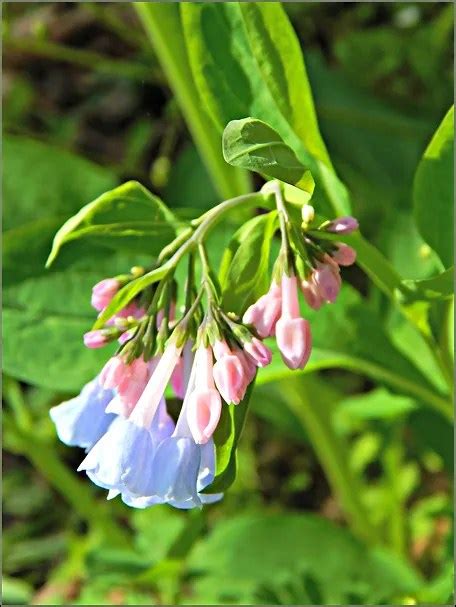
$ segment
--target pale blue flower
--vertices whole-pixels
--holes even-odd
[[[156,504],[165,503],[180,509],[189,509],[218,501],[223,497],[223,493],[213,494],[205,494],[199,493],[214,480],[215,472],[215,449],[212,439],[206,445],[197,445],[191,437],[181,437],[173,436],[164,440],[157,448],[153,464],[153,468],[149,487],[150,495],[140,495],[127,491],[122,491],[122,499],[127,505],[138,508],[145,508]]]
[[[94,446],[81,464],[78,470],[85,470],[90,479],[99,486],[107,489],[121,491],[129,491],[138,495],[146,495],[152,472],[152,464],[155,452],[161,441],[173,432],[174,424],[166,411],[166,405],[163,398],[153,418],[149,428],[140,426],[126,418],[118,416],[105,434]]]
[[[116,416],[105,412],[106,407],[115,395],[111,389],[106,390],[100,385],[97,377],[84,386],[80,394],[74,398],[50,409],[49,414],[56,427],[57,434],[62,442],[70,446],[77,446],[89,450],[105,433]]]

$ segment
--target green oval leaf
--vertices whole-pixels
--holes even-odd
[[[179,222],[163,202],[136,181],[131,181],[105,193],[92,202],[86,205],[63,225],[55,236],[51,252],[45,266],[50,266],[58,256],[63,246],[70,242],[82,239],[89,239],[99,245],[116,250],[122,248],[130,251],[145,252],[151,255],[157,255],[161,250],[175,235]]]
[[[441,123],[428,146],[418,166],[414,182],[414,208],[415,218],[419,231],[428,245],[436,251],[445,267],[449,267],[453,262],[453,175],[454,137],[454,106],[448,112]]]
[[[236,232],[224,254],[222,261],[220,275],[222,287],[222,306],[227,311],[241,314],[252,303],[267,291],[270,279],[268,270],[271,244],[274,233],[277,228],[277,215],[275,211],[256,217],[248,221]]]
[[[236,120],[229,122],[224,131],[222,141],[224,158],[229,164],[255,171],[273,178],[279,179],[306,191],[311,195],[314,188],[314,182],[310,173],[303,164],[299,161],[294,152],[274,129],[264,122],[253,118],[245,118],[240,120]]]

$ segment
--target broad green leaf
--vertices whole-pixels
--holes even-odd
[[[414,444],[419,453],[423,454],[430,450],[438,454],[442,459],[445,469],[452,474],[454,469],[454,433],[452,423],[438,415],[432,411],[423,409],[419,409],[413,413],[410,419],[410,426],[415,438]]]
[[[33,595],[33,586],[23,579],[20,579],[4,575],[2,578],[2,600],[5,605],[29,605]]]
[[[38,220],[32,221],[6,231],[3,236],[3,244],[2,248],[3,258],[3,285],[7,286],[33,276],[46,272],[45,265],[55,233],[65,220],[65,216],[55,217],[50,216]]]
[[[331,154],[333,162],[344,181],[348,186],[356,204],[355,208],[362,225],[377,226],[380,219],[388,220],[385,228],[394,229],[397,211],[410,206],[410,193],[416,166],[426,142],[433,129],[432,121],[427,117],[399,111],[359,86],[359,80],[348,78],[346,72],[328,66],[321,54],[311,49],[306,50],[306,61],[322,134]]]
[[[251,51],[257,62],[260,72],[278,107],[311,155],[329,165],[331,164],[323,141],[320,134],[311,90],[299,40],[280,2],[243,2],[239,4]]]
[[[168,208],[155,196],[136,181],[131,181],[103,194],[92,202],[86,205],[63,225],[55,236],[52,249],[47,262],[48,268],[59,254],[65,244],[83,239],[91,241],[98,245],[116,250],[123,249],[157,255],[161,250],[175,235],[178,222],[176,218]]]
[[[82,340],[83,333],[89,330],[96,313],[90,306],[90,294],[92,285],[102,278],[101,272],[74,271],[54,272],[25,280],[4,290],[3,333],[3,368],[6,373],[31,384],[65,392],[78,392],[83,385],[97,374],[114,348],[108,347],[98,350],[91,350],[84,347]]]
[[[412,210],[405,211],[396,208],[391,210],[385,218],[380,238],[377,240],[377,244],[400,275],[408,279],[419,280],[428,278],[442,271],[442,265],[437,255],[424,241],[419,233],[415,223]],[[388,218],[394,217],[393,222]],[[410,196],[410,189],[406,195]]]
[[[363,604],[389,604],[393,596],[414,592],[419,584],[419,578],[409,566],[386,551],[379,549],[371,549],[354,538],[348,531],[321,517],[309,514],[288,513],[264,515],[241,515],[218,523],[212,532],[195,549],[190,557],[189,565],[201,574],[195,585],[197,596],[192,598],[194,602],[205,604],[260,604],[254,598],[260,586],[274,589],[286,582],[290,593],[305,576],[313,583],[313,588],[319,591],[319,600],[287,601],[282,604],[350,604],[346,597],[361,594]]]
[[[411,412],[416,409],[417,405],[413,399],[405,396],[395,395],[383,388],[379,388],[367,393],[352,396],[339,402],[336,413],[337,420],[343,422],[346,420],[360,421],[379,420],[394,420],[405,417]]]
[[[449,267],[453,262],[453,191],[454,121],[454,107],[452,107],[446,115],[434,135],[425,152],[416,172],[414,184],[414,205],[415,217],[419,231],[429,246],[436,251],[445,267]]]
[[[210,208],[218,202],[218,196],[210,179],[210,176],[200,157],[196,148],[194,145],[188,145],[181,151],[172,165],[168,182],[163,194],[164,199],[170,207],[183,207],[194,213],[193,217]]]
[[[454,294],[454,267],[452,267],[436,276],[430,278],[414,281],[408,280],[404,281],[404,284],[419,296],[429,300],[436,299],[450,299]]]
[[[85,159],[64,150],[24,137],[7,135],[3,141],[3,229],[8,230],[20,226],[33,220],[39,220],[53,216],[67,217],[79,210],[87,201],[95,198],[105,191],[115,187],[117,180],[114,174],[109,170],[98,166]]]
[[[246,119],[232,121],[227,125],[223,133],[223,152],[225,160],[230,164],[251,170],[281,180],[304,190],[311,196],[314,189],[314,182],[310,173],[300,162],[291,148],[285,144],[279,134],[267,124],[254,118],[244,118]]]
[[[222,259],[220,279],[222,287],[222,306],[227,311],[242,314],[250,304],[257,300],[260,296],[266,292],[270,281],[269,272],[269,258],[272,238],[277,228],[277,213],[273,211],[267,214],[254,217],[243,225],[234,235]]]
[[[142,22],[185,119],[189,130],[218,192],[220,196],[228,198],[243,194],[250,190],[250,181],[247,173],[226,165],[221,154],[219,133],[210,120],[205,107],[201,104],[188,59],[183,27],[180,17],[180,3],[154,2],[136,2],[134,6]]]
[[[202,493],[213,493],[222,492],[229,488],[236,478],[237,467],[236,452],[238,443],[243,429],[249,406],[250,397],[256,381],[252,381],[248,388],[244,398],[238,405],[224,403],[221,417],[213,437],[216,450],[216,467],[214,480]]]
[[[258,25],[264,26],[264,22],[248,15],[250,27],[246,27],[245,16],[240,3],[229,2],[225,3],[181,3],[180,7],[190,63],[201,98],[220,133],[228,122],[249,116],[262,120],[272,127],[295,153],[300,162],[310,170],[318,183],[323,186],[335,210],[342,215],[350,212],[350,202],[347,191],[331,167],[312,152],[290,122],[290,116],[282,113],[284,106],[277,102],[277,90],[269,88],[273,79],[264,76],[269,72],[277,73],[277,59],[284,60],[284,51],[276,49],[266,57],[262,56],[261,46],[264,41],[264,31],[257,30],[258,40],[252,41],[252,33]],[[322,152],[314,136],[316,132],[310,126],[308,139],[312,139],[321,156]],[[314,114],[308,116],[303,107],[302,122],[314,123]],[[281,27],[288,29],[286,16],[282,15],[280,19]],[[258,10],[262,11],[266,3],[258,3]],[[281,99],[287,96],[287,91],[281,91]],[[271,19],[269,14],[266,20],[270,26]],[[274,11],[283,11],[279,5]],[[283,77],[279,82],[283,85]]]

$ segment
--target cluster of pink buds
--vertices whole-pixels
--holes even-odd
[[[221,499],[222,494],[206,492],[216,475],[214,434],[226,407],[243,407],[259,369],[271,364],[272,352],[263,340],[274,337],[284,362],[290,369],[304,369],[311,354],[312,339],[309,321],[303,317],[300,306],[300,291],[311,308],[317,309],[336,300],[341,286],[340,267],[351,265],[355,260],[355,250],[338,240],[358,228],[356,220],[349,216],[317,224],[314,209],[308,204],[302,210],[302,225],[300,231],[289,217],[281,192],[277,189],[277,212],[280,222],[282,246],[275,264],[270,289],[239,316],[223,308],[220,287],[212,274],[203,244],[197,240],[202,272],[201,285],[195,285],[194,252],[188,247],[189,270],[181,306],[174,277],[175,265],[162,266],[161,278],[139,291],[128,284],[146,272],[141,268],[132,268],[130,273],[102,280],[93,287],[91,303],[99,314],[96,329],[84,334],[84,344],[90,348],[98,348],[117,340],[118,348],[96,377],[84,387],[79,396],[52,409],[51,415],[62,441],[85,448],[88,453],[80,467],[94,483],[108,490],[108,499],[118,496],[128,505],[141,508],[160,503],[168,503],[179,508],[197,507]],[[167,409],[168,386],[182,402],[179,413],[173,417]],[[157,265],[167,258],[163,251]]]
[[[356,251],[346,244],[324,239],[327,234],[347,235],[358,228],[358,222],[353,217],[344,217],[321,224],[317,231],[311,229],[315,217],[314,208],[306,204],[302,210],[302,221],[303,234],[297,237],[295,232],[288,232],[286,223],[282,233],[282,256],[277,260],[275,276],[268,292],[247,309],[243,317],[244,323],[252,326],[261,338],[275,336],[278,348],[286,365],[291,369],[303,369],[309,359],[312,343],[310,323],[301,316],[298,294],[300,288],[309,307],[317,310],[325,303],[334,303],[341,288],[340,266],[350,266],[356,261]],[[297,238],[299,238],[299,246],[294,246]],[[306,256],[301,256],[304,249]]]

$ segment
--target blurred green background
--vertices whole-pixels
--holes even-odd
[[[88,368],[72,372],[73,351],[65,353],[65,334],[90,328],[89,285],[94,273],[125,268],[126,257],[112,255],[94,269],[86,258],[77,266],[81,279],[72,292],[55,290],[50,322],[62,324],[55,365],[39,357],[46,331],[22,324],[19,317],[31,309],[41,313],[42,292],[34,291],[34,280],[45,275],[44,264],[55,231],[68,216],[102,192],[128,179],[137,179],[189,218],[219,201],[135,10],[130,3],[4,3],[3,12],[4,281],[7,288],[8,321],[3,328],[12,338],[4,380],[5,395],[3,481],[4,567],[4,604],[448,604],[452,603],[452,516],[453,436],[450,422],[410,397],[395,393],[361,374],[332,369],[258,385],[240,447],[238,478],[221,504],[197,512],[179,512],[163,506],[136,512],[117,502],[104,502],[104,494],[74,472],[83,454],[58,443],[47,413],[49,407],[76,392]],[[285,5],[303,47],[321,128],[337,170],[351,190],[362,229],[406,278],[422,279],[441,270],[440,263],[420,237],[412,219],[412,181],[419,159],[453,98],[453,4],[427,3],[289,3]],[[354,289],[367,298],[365,328],[381,323],[391,346],[425,372],[438,389],[444,381],[419,340],[356,267],[343,273],[354,288],[345,292],[338,309],[314,319],[320,348],[331,331],[347,329],[349,347],[362,338],[349,315],[355,311]],[[381,541],[366,544],[349,527],[333,486],[327,446],[340,440],[360,500],[365,503]],[[310,444],[307,432],[309,424],[322,433],[318,444]],[[212,246],[212,255],[220,254],[221,231]],[[23,370],[26,357],[38,359],[31,370]],[[384,347],[372,341],[366,351]],[[106,354],[97,352],[92,360],[102,361]]]

